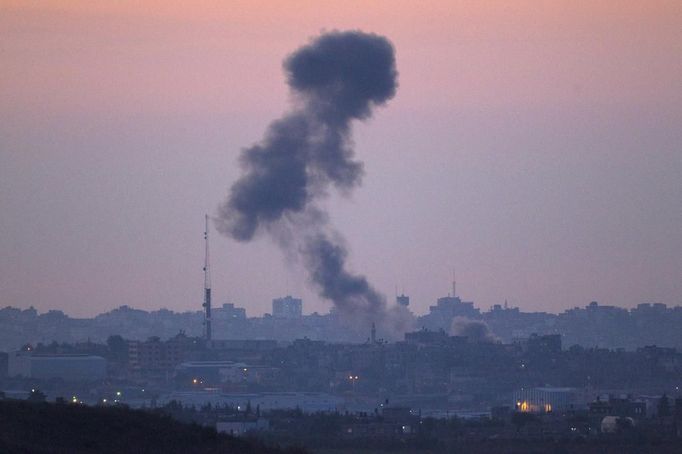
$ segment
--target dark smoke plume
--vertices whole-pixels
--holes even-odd
[[[283,64],[289,86],[296,99],[294,110],[270,125],[262,142],[244,150],[240,158],[244,174],[231,188],[228,198],[219,209],[217,227],[221,232],[241,241],[248,241],[260,232],[267,232],[289,252],[293,251],[300,256],[321,296],[332,301],[341,314],[378,322],[387,316],[385,298],[371,287],[365,277],[351,274],[346,268],[347,251],[340,236],[327,226],[327,215],[314,203],[325,196],[330,185],[345,192],[360,184],[363,171],[362,163],[355,160],[350,138],[352,121],[370,118],[373,107],[382,105],[394,96],[398,84],[393,47],[385,37],[355,31],[326,33],[290,55]]]
[[[311,278],[314,283],[318,284],[321,289],[321,296],[334,302],[337,306],[349,311],[357,312],[370,317],[381,317],[385,306],[384,298],[371,287],[365,277],[352,275],[345,270],[346,250],[337,243],[332,242],[329,238],[321,234],[306,240],[304,254],[307,261],[306,265],[312,274]]]

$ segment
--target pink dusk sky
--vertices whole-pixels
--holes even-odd
[[[355,29],[384,35],[395,45],[399,80],[398,95],[368,121],[354,125],[356,157],[365,163],[364,184],[347,197],[332,193],[325,202],[336,228],[346,236],[352,271],[362,273],[392,301],[396,288],[411,296],[413,312],[422,313],[449,290],[454,268],[459,295],[484,309],[506,301],[525,310],[558,312],[592,302],[630,307],[646,301],[682,305],[682,1],[642,1],[315,1],[0,1],[0,306],[62,310],[74,316],[90,316],[123,304],[145,309],[201,310],[203,279],[203,215],[214,212],[240,173],[237,160],[240,150],[260,140],[268,123],[291,108],[281,60],[324,30]],[[299,264],[290,260],[266,236],[242,245],[211,232],[215,303],[233,302],[254,315],[269,311],[271,298],[291,293],[304,298],[304,312],[326,312],[331,305],[314,295]]]

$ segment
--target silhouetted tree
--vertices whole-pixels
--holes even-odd
[[[46,395],[38,389],[33,389],[30,394],[28,400],[28,401],[33,402],[45,402],[46,400]]]

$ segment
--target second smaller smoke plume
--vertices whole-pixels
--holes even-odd
[[[452,322],[451,329],[451,334],[457,336],[466,337],[470,343],[492,343],[497,341],[497,337],[491,332],[487,324],[480,320],[474,320],[464,317],[455,317]]]

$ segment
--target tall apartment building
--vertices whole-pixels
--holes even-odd
[[[294,298],[290,296],[285,296],[287,297],[273,299],[272,304],[272,314],[274,318],[294,319],[302,317],[302,299],[298,298]]]

